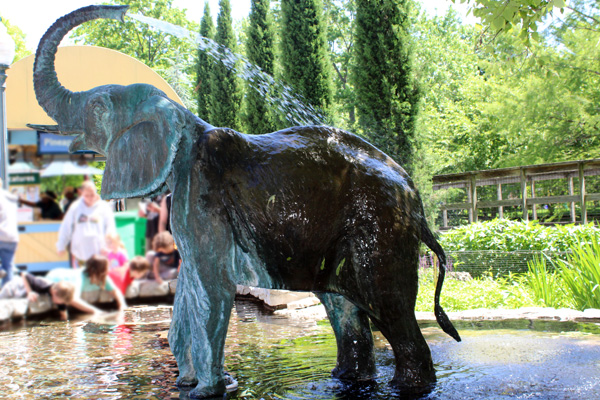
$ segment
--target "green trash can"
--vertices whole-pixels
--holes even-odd
[[[137,255],[145,255],[145,243],[146,219],[139,217],[137,211],[124,211],[115,213],[115,219],[117,231],[125,247],[130,258]]]

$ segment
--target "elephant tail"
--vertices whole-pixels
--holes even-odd
[[[434,304],[435,302],[434,311],[436,319],[442,330],[457,341],[460,342],[461,340],[460,336],[440,304],[440,296],[445,276],[447,261],[445,253],[443,249],[427,225],[427,222],[423,218],[422,235],[422,241],[437,255],[439,262],[439,273],[435,291]]]

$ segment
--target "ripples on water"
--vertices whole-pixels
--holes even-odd
[[[185,399],[188,395],[174,387],[177,369],[165,338],[172,310],[168,307],[135,308],[127,312],[124,321],[68,322],[51,322],[0,333],[0,399],[53,399],[70,397],[84,399]],[[423,326],[423,331],[431,347],[438,378],[438,385],[428,399],[600,399],[600,329],[597,324],[531,323],[526,321],[508,324],[458,323],[463,343],[455,343],[434,326]],[[378,399],[405,398],[392,393],[386,384],[393,376],[393,356],[386,341],[375,331],[378,375],[376,383],[366,386],[346,386],[329,377],[336,355],[335,339],[327,323],[300,322],[268,314],[251,302],[238,301],[233,309],[226,347],[226,367],[239,382],[239,390],[229,395],[229,399]]]

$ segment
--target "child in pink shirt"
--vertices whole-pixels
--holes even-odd
[[[104,253],[109,262],[109,271],[115,268],[124,266],[128,262],[128,257],[123,243],[117,233],[110,233],[106,235],[106,240],[107,248]]]

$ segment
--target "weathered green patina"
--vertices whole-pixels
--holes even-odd
[[[418,252],[420,240],[430,247],[445,265],[445,255],[426,224],[419,195],[404,170],[385,154],[353,134],[335,128],[320,126],[295,127],[262,135],[246,135],[227,128],[215,128],[177,104],[153,86],[141,84],[127,86],[109,85],[74,94],[60,85],[55,72],[54,59],[59,41],[76,25],[98,18],[123,19],[126,6],[91,6],[77,10],[55,22],[40,41],[34,67],[34,88],[40,105],[57,123],[62,134],[77,134],[70,151],[93,150],[108,157],[101,190],[102,198],[145,197],[164,190],[166,184],[173,194],[171,227],[184,261],[178,283],[169,342],[179,366],[178,384],[196,386],[190,395],[201,398],[225,393],[224,346],[236,284],[262,287],[316,292],[326,307],[338,343],[338,360],[333,375],[342,379],[370,379],[374,377],[373,341],[369,323],[370,319],[390,342],[396,359],[396,369],[392,384],[405,391],[426,391],[436,380],[430,352],[413,315],[418,283]],[[442,266],[435,297],[435,312],[440,326],[458,341],[459,336],[438,303],[445,272]]]

